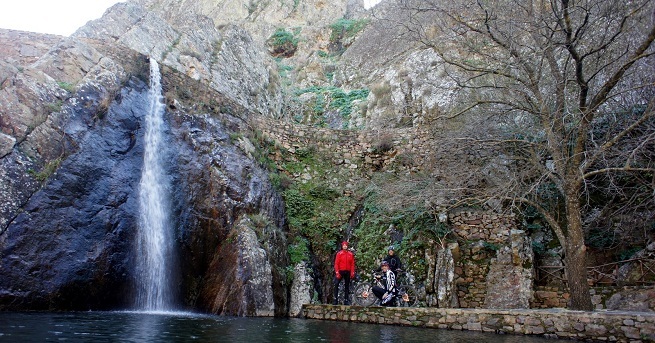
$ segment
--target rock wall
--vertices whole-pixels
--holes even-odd
[[[117,4],[109,9],[102,18],[92,21],[76,31],[72,37],[79,39],[90,39],[101,40],[108,44],[122,45],[141,53],[155,58],[160,62],[196,80],[201,80],[208,86],[253,112],[274,117],[282,107],[282,92],[274,62],[266,52],[266,48],[262,43],[254,41],[251,35],[243,28],[233,25],[222,25],[219,31],[213,20],[198,11],[189,10],[186,3],[181,12],[174,11],[177,5],[145,7],[133,0]],[[186,97],[191,98],[194,94],[188,93]]]
[[[655,290],[650,286],[635,286],[613,287],[592,287],[590,291],[592,303],[596,310],[616,310],[646,312],[655,312]],[[565,287],[545,286],[537,286],[534,293],[535,295],[530,308],[566,308],[570,295]]]
[[[290,295],[291,295],[290,301],[289,316],[296,317],[302,313],[302,306],[305,304],[310,304],[312,300],[312,296],[314,292],[313,287],[314,281],[309,272],[305,262],[301,262],[296,265],[294,269],[294,278],[291,287]]]
[[[0,127],[2,131],[0,166],[1,195],[0,202],[0,310],[98,310],[131,308],[135,278],[133,246],[138,208],[135,197],[142,160],[142,120],[147,108],[147,58],[107,37],[86,38],[79,36],[63,40],[33,64],[21,70],[12,69],[0,92],[2,100]],[[227,95],[220,93],[165,64],[162,68],[168,107],[166,116],[171,152],[168,168],[174,185],[173,213],[177,250],[176,263],[179,273],[176,295],[179,307],[236,315],[286,315],[288,307],[285,268],[287,264],[284,208],[281,198],[272,188],[264,170],[230,140],[230,134],[249,130],[242,119],[251,116],[251,112]],[[240,288],[229,297],[232,305],[214,306],[224,280],[215,277],[217,269],[231,277]],[[248,250],[236,249],[229,237],[243,237]],[[236,259],[220,259],[228,251],[245,252]],[[258,218],[258,222],[248,227],[248,218]]]
[[[531,242],[523,230],[517,230],[514,215],[487,214],[478,212],[463,211],[449,214],[449,221],[453,227],[453,232],[463,244],[460,248],[461,254],[460,261],[456,261],[455,276],[461,307],[483,308],[529,308],[533,296],[532,292],[533,280],[533,256]]]
[[[528,308],[532,299],[533,261],[531,242],[524,232],[517,229],[514,216],[468,211],[449,213],[448,223],[452,228],[453,236],[460,244],[448,249],[454,252],[454,270],[450,273],[446,271],[440,272],[436,270],[437,256],[440,252],[438,247],[427,256],[429,273],[426,290],[427,302],[432,306],[449,307]],[[337,130],[278,122],[258,117],[248,121],[266,137],[293,154],[308,147],[313,147],[353,180],[370,175],[375,171],[385,170],[404,173],[421,171],[423,167],[432,163],[435,156],[446,156],[447,148],[426,131],[413,128],[370,130]],[[292,176],[302,180],[302,174]],[[454,284],[457,290],[448,290]],[[279,156],[271,156],[279,162]],[[450,263],[441,258],[444,265]],[[411,155],[411,159],[403,158]]]
[[[479,331],[503,334],[532,335],[550,338],[588,340],[592,341],[637,342],[655,341],[655,313],[597,312],[588,312],[561,310],[510,310],[464,309],[405,308],[372,307],[317,305],[304,305],[303,316],[309,319],[333,320],[366,323],[399,325],[442,329]]]
[[[52,47],[65,38],[61,36],[21,31],[4,29],[0,29],[0,55],[4,62],[14,64],[14,67],[26,66],[36,61],[48,51]],[[0,78],[0,85],[6,79]]]
[[[135,79],[128,79],[123,68],[109,59],[98,59],[78,85],[75,97],[55,87],[51,91],[45,90],[42,99],[59,98],[60,105],[50,108],[38,100],[30,105],[45,112],[45,117],[12,146],[11,152],[0,160],[4,177],[9,178],[12,191],[4,201],[0,239],[0,306],[4,310],[78,310],[123,308],[129,306],[130,285],[134,277],[131,244],[137,217],[136,188],[142,157],[142,144],[136,138],[142,114],[147,110],[147,85]],[[15,82],[14,87],[2,89],[11,95],[30,91],[21,82]],[[114,95],[119,97],[112,108],[104,107],[105,99],[113,99]],[[32,75],[44,75],[34,72],[14,77],[27,80]],[[32,163],[22,164],[23,159]],[[29,119],[29,112],[23,114]]]
[[[336,165],[348,169],[365,171],[384,170],[397,160],[402,159],[401,168],[405,171],[419,171],[425,163],[433,158],[435,149],[442,150],[442,146],[438,146],[428,132],[413,128],[399,129],[364,130],[337,130],[283,122],[260,117],[252,117],[249,123],[266,137],[278,143],[293,154],[296,150],[313,147],[326,156]]]

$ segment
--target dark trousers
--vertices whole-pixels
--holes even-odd
[[[386,289],[383,288],[378,286],[374,286],[373,288],[372,286],[372,291],[377,298],[381,300],[382,300],[383,295],[386,293]]]
[[[335,275],[334,280],[334,298],[333,305],[338,303],[339,284],[342,280],[344,283],[344,304],[349,306],[350,284],[350,271],[340,271],[341,279],[338,279]]]
[[[384,294],[388,291],[384,288],[377,286],[373,286],[372,289],[372,291],[377,298],[381,301],[382,303]],[[394,301],[390,301],[389,303],[385,304],[380,304],[383,306],[394,306]],[[396,293],[395,291],[394,294]]]

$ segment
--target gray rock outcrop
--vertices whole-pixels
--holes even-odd
[[[279,112],[282,105],[282,95],[276,68],[263,43],[254,40],[248,32],[238,26],[223,24],[219,30],[211,18],[205,16],[199,11],[190,11],[186,8],[176,13],[177,6],[157,6],[147,8],[133,1],[118,3],[108,10],[102,18],[92,21],[74,33],[72,37],[101,40],[109,44],[118,44],[126,46],[140,53],[150,56],[196,80],[201,80],[247,109],[265,115],[275,116]]]
[[[454,308],[458,307],[458,302],[456,290],[454,268],[455,270],[455,264],[452,250],[458,249],[455,242],[446,248],[438,250],[435,267],[434,280],[434,295],[431,296],[431,300],[427,305],[443,308]]]
[[[296,317],[302,313],[302,304],[310,304],[312,300],[313,290],[313,283],[314,281],[305,262],[301,262],[294,267],[293,280],[291,285],[291,289],[289,302],[290,306],[289,311],[289,316]]]
[[[176,250],[175,262],[177,307],[235,315],[286,316],[287,307],[285,218],[281,197],[272,188],[266,172],[244,151],[232,142],[231,135],[247,135],[250,130],[243,119],[276,106],[277,89],[269,84],[266,54],[257,49],[244,31],[232,26],[219,33],[207,19],[197,18],[197,26],[175,27],[133,4],[119,4],[104,17],[106,26],[93,22],[70,38],[59,41],[34,63],[18,68],[5,61],[0,66],[2,71],[0,141],[0,310],[54,310],[131,309],[136,277],[133,245],[138,216],[137,189],[143,156],[143,117],[147,110],[148,55],[164,53],[162,71],[168,107],[166,118],[170,151],[166,168],[173,182],[172,201]],[[231,306],[213,306],[211,302],[220,298],[220,287],[239,286],[230,296]],[[264,229],[248,228],[249,215],[264,219]],[[231,285],[215,277],[216,269],[235,280]],[[232,237],[244,243],[245,247],[235,247]],[[228,253],[239,254],[238,258],[222,259]],[[209,65],[207,74],[193,72]],[[202,64],[192,62],[198,53]],[[214,45],[213,37],[223,44]]]

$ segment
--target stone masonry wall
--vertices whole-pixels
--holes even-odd
[[[508,215],[484,213],[473,211],[461,211],[449,214],[449,222],[453,228],[453,232],[460,242],[459,253],[455,255],[455,280],[460,306],[466,308],[483,308],[488,299],[488,291],[487,278],[493,261],[497,256],[497,250],[503,247],[511,247],[512,245],[510,233],[518,227],[513,213]],[[530,290],[522,290],[519,292],[525,292]]]
[[[609,286],[603,287],[594,287],[590,288],[591,301],[596,310],[616,309],[617,308],[645,311],[653,311],[655,314],[655,289],[651,286],[635,286],[613,287]],[[565,308],[570,295],[567,288],[563,286],[537,286],[535,289],[533,302],[531,304],[530,308]],[[616,303],[621,297],[628,298],[623,301],[630,304],[618,304]]]
[[[508,243],[510,239],[510,231],[516,228],[516,219],[513,213],[508,215],[487,213],[482,213],[478,211],[462,211],[449,214],[449,221],[453,227],[454,232],[460,237],[465,240],[480,240],[497,244]]]
[[[292,153],[311,146],[332,160],[335,165],[340,165],[348,169],[379,170],[384,169],[395,160],[404,156],[412,156],[403,165],[409,171],[417,171],[425,160],[429,158],[431,151],[430,142],[426,133],[414,128],[404,129],[362,131],[344,130],[338,130],[281,122],[262,117],[253,117],[248,119],[254,128],[262,132],[263,136],[273,140]]]
[[[387,324],[441,329],[464,330],[524,335],[533,335],[552,338],[621,342],[655,342],[655,313],[643,313],[606,311],[588,312],[561,310],[497,310],[473,309],[404,308],[316,305],[304,305],[302,316],[309,319],[334,320],[366,323]]]

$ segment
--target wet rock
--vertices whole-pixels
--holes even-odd
[[[105,121],[93,122],[93,107],[77,106],[72,101],[62,110],[68,115],[62,130],[71,140],[66,143],[79,148],[58,162],[59,166],[49,175],[43,175],[47,182],[32,194],[16,216],[9,219],[7,227],[1,236],[0,307],[11,310],[39,309],[76,310],[125,308],[129,303],[132,258],[132,239],[136,225],[137,207],[135,196],[142,156],[141,144],[135,141],[140,118],[133,113],[144,113],[146,88],[145,84],[133,83],[123,90],[123,102],[111,108]],[[85,96],[97,99],[101,93],[88,91]]]
[[[200,299],[201,306],[210,313],[223,314],[257,316],[272,316],[276,313],[272,289],[271,266],[268,262],[266,251],[259,246],[256,234],[245,218],[237,224],[233,233],[228,238],[233,242],[219,246],[213,260],[209,266],[208,275],[201,290]]]
[[[116,43],[117,37],[99,36],[91,40],[82,37],[61,41],[33,66],[19,73],[9,69],[1,93],[2,156],[0,164],[0,310],[74,310],[131,308],[136,278],[134,246],[139,206],[136,197],[143,155],[143,118],[148,109],[147,58]],[[183,103],[193,103],[192,98],[182,99],[176,91],[168,94],[171,104],[179,104],[165,116],[168,127],[166,134],[170,149],[166,151],[167,171],[172,180],[172,200],[177,255],[175,261],[177,306],[193,309],[221,308],[221,313],[235,315],[286,315],[287,306],[285,221],[282,200],[268,182],[268,172],[260,168],[247,154],[231,143],[230,134],[249,130],[238,116],[249,117],[252,113],[227,96],[198,83],[192,75],[164,66],[167,89],[192,90],[214,101],[214,106],[184,108]],[[225,284],[239,296],[229,298],[235,306],[215,307],[202,301],[210,297],[201,291],[212,280],[223,281],[210,266],[229,274],[238,282]],[[253,237],[244,227],[245,218],[253,214],[266,218],[267,228]],[[220,252],[233,251],[248,253],[233,260],[221,258]],[[238,237],[246,246],[235,250],[231,237]],[[235,80],[248,79],[238,75],[248,70],[241,68],[232,72]]]

